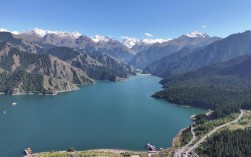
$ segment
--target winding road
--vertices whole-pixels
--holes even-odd
[[[175,152],[174,157],[198,157],[198,155],[197,154],[193,152],[200,144],[204,142],[207,138],[211,136],[220,129],[234,123],[238,122],[243,116],[245,112],[242,110],[239,111],[241,112],[240,114],[236,119],[232,121],[216,127],[214,129],[208,133],[203,137],[196,143],[193,146],[189,147],[196,139],[196,136],[194,132],[194,128],[192,126],[191,132],[193,136],[192,140],[186,145],[181,148]]]
[[[177,150],[176,151],[173,157],[182,157],[183,152],[185,152],[193,142],[197,139],[194,131],[195,128],[192,126],[191,128],[191,132],[193,136],[192,140],[187,144],[179,149]]]

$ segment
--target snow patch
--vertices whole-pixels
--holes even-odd
[[[9,31],[3,28],[0,28],[0,32],[9,32]]]
[[[209,36],[205,33],[203,33],[196,31],[192,32],[191,32],[185,35],[186,36],[190,38],[197,38],[201,37],[204,38]]]
[[[116,41],[114,39],[104,36],[97,34],[99,35],[95,35],[94,37],[91,37],[92,40],[97,43],[97,42],[101,42],[108,43],[106,42]]]
[[[38,37],[42,37],[41,38],[47,35],[48,34],[53,34],[59,37],[64,38],[68,38],[66,37],[73,38],[78,38],[83,34],[81,34],[77,32],[71,32],[55,31],[45,30],[37,28],[34,29],[30,30],[29,30],[22,33],[20,34],[30,35],[34,35]]]
[[[143,39],[143,43],[148,44],[150,44],[161,43],[170,41],[172,39]]]
[[[136,38],[123,37],[124,39],[122,41],[123,44],[129,48],[131,48],[135,46],[136,45],[137,45],[141,44],[141,40]]]
[[[126,37],[121,37],[123,38],[122,43],[129,48],[132,48],[137,45],[139,46],[142,45],[151,45],[157,43],[161,43],[170,41],[172,39],[142,39],[141,41],[141,39]]]
[[[19,35],[20,33],[17,31],[12,31],[11,33],[15,35]]]
[[[13,34],[18,35],[20,33],[17,31],[13,31],[11,32],[3,28],[0,28],[0,32],[9,32]]]

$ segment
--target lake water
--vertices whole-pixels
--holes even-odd
[[[163,148],[171,146],[173,137],[177,134],[179,130],[191,124],[190,115],[203,112],[201,109],[183,107],[152,98],[151,95],[162,88],[159,82],[160,78],[148,75],[138,75],[124,81],[118,82],[98,82],[97,84],[83,87],[79,90],[74,92],[62,93],[56,96],[29,95],[13,96],[0,95],[0,157],[9,157],[22,156],[23,150],[28,147],[32,148],[33,152],[37,152],[55,150],[65,150],[72,146],[79,150],[102,148],[111,148],[137,150],[145,150],[144,145],[149,142],[159,148]],[[16,106],[12,106],[12,102],[17,102]]]

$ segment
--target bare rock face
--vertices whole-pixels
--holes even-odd
[[[97,80],[105,80],[116,81],[127,78],[135,74],[134,69],[130,66],[118,61],[118,60],[100,52],[96,51],[87,52],[83,52],[81,53],[70,48],[64,47],[57,47],[55,48],[49,49],[48,52],[52,55],[68,63],[73,66],[78,68],[85,72],[90,78]]]
[[[129,60],[131,60],[134,55],[132,50],[127,47],[122,43],[114,39],[102,36],[97,36],[101,39],[95,39],[79,34],[75,34],[64,32],[48,32],[41,34],[43,35],[38,35],[35,33],[29,32],[31,33],[22,33],[17,36],[17,37],[30,42],[34,43],[43,47],[49,48],[56,47],[62,47],[60,46],[72,48],[76,50],[80,50],[84,49],[100,51],[101,52],[111,56],[121,61],[125,62],[129,62]]]
[[[74,84],[64,79],[56,79],[52,77],[44,76],[43,79],[43,88],[50,93],[54,93],[68,91],[78,90],[79,88]]]
[[[169,56],[178,52],[184,48],[192,48],[201,47],[212,43],[220,39],[221,38],[214,37],[210,37],[206,35],[204,36],[192,37],[185,35],[183,35],[178,38],[162,43],[158,43],[154,44],[147,49],[141,52],[134,56],[134,58],[128,63],[139,69],[144,69],[156,61],[159,60],[164,57]]]
[[[118,41],[108,38],[96,42],[92,39],[82,35],[60,32],[48,33],[43,36],[40,34],[35,33],[30,33],[15,35],[8,32],[0,32],[0,91],[7,94],[38,93],[51,94],[63,91],[69,91],[78,89],[77,85],[91,84],[95,82],[94,80],[104,80],[117,81],[122,80],[130,76],[135,74],[134,68],[121,61],[129,60],[132,55],[127,47]],[[58,46],[68,46],[66,47],[56,47]]]
[[[75,84],[79,84],[92,83],[93,81],[81,70],[77,68],[70,65],[70,64],[63,61],[51,55],[45,54],[45,56],[43,56],[35,62],[29,66],[30,67],[25,70],[29,72],[34,72],[39,73],[43,75],[50,76],[54,78],[60,79],[64,79]],[[48,65],[44,65],[47,61],[48,63]]]
[[[51,55],[47,54],[36,54],[30,53],[23,51],[17,46],[5,43],[0,48],[1,55],[0,68],[0,77],[1,79],[0,92],[3,92],[7,94],[36,93],[52,94],[63,91],[69,91],[78,89],[77,85],[82,85],[91,84],[95,82],[95,81],[88,77],[87,74],[80,69],[72,66],[70,64],[63,61]]]
[[[231,35],[223,39],[214,42],[206,46],[189,51],[184,51],[181,54],[180,52],[176,55],[165,57],[157,61],[145,69],[145,71],[164,78],[172,75],[183,74],[183,73],[195,70],[201,67],[230,60],[237,57],[245,55],[251,55],[251,31],[247,31],[245,32]],[[185,56],[184,53],[185,52]]]
[[[19,38],[13,34],[12,34],[9,32],[0,32],[0,42],[6,42],[15,46],[19,48],[20,50],[29,52],[30,53],[37,53],[35,54],[41,53],[45,53],[46,51],[40,46],[39,46],[36,44],[23,40]]]

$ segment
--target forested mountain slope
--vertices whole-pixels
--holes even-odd
[[[240,108],[250,108],[251,100],[251,60],[251,56],[243,56],[231,60],[227,62],[220,63],[204,67],[197,70],[180,75],[172,76],[165,79],[161,81],[165,89],[157,93],[153,96],[160,98],[165,99],[172,102],[185,105],[189,105],[198,107],[215,109],[215,116],[223,116],[232,112],[238,112]]]

